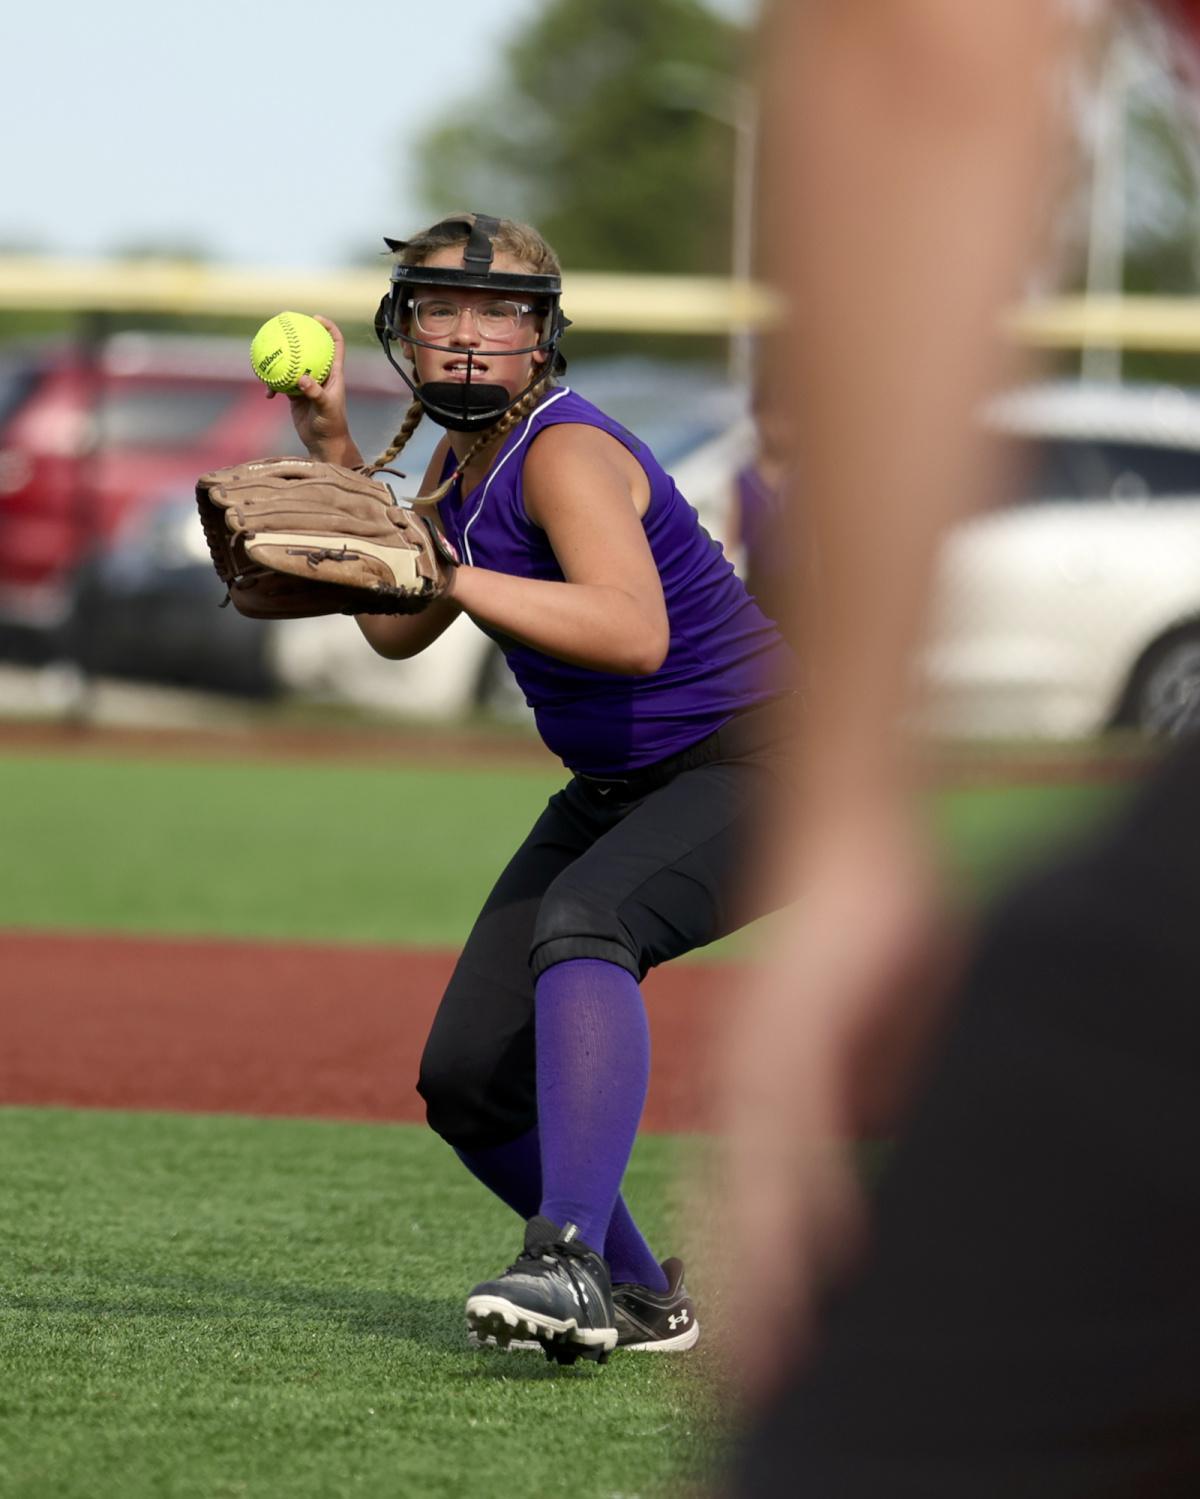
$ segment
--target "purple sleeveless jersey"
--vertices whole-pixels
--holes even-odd
[[[664,664],[651,676],[626,677],[571,665],[508,638],[494,635],[533,711],[542,738],[570,769],[594,775],[618,775],[668,757],[705,737],[737,713],[791,687],[795,660],[775,628],[750,598],[718,544],[702,529],[697,515],[643,442],[567,387],[550,390],[537,409],[508,435],[488,476],[461,500],[457,488],[438,505],[444,528],[466,563],[517,576],[562,581],[563,575],[545,533],[527,518],[523,503],[522,464],[530,443],[549,425],[568,423],[595,426],[615,437],[638,459],[650,482],[650,503],[642,523],[662,581],[670,628],[670,647]],[[449,455],[443,477],[453,466]]]

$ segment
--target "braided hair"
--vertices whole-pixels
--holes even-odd
[[[536,409],[546,391],[556,382],[552,359],[520,400],[472,444],[446,480],[430,493],[414,496],[414,503],[435,503],[449,492],[475,457],[486,448],[500,442],[522,420]],[[522,263],[534,274],[561,274],[561,267],[555,252],[536,230],[528,225],[506,219],[501,221],[493,245]],[[406,242],[398,257],[402,264],[419,265],[435,250],[468,243],[467,233],[457,233],[448,236],[440,224],[433,229],[420,232]],[[424,414],[423,404],[418,399],[409,406],[399,429],[385,451],[365,468],[373,474],[393,462],[415,432]]]

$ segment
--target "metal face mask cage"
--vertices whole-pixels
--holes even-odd
[[[390,289],[379,304],[374,323],[375,332],[390,363],[434,422],[452,431],[475,432],[489,427],[520,401],[542,376],[546,365],[537,366],[525,388],[512,396],[504,386],[473,379],[474,352],[466,350],[468,370],[466,380],[417,383],[394,357],[391,344],[402,342],[447,353],[455,350],[415,335],[408,307],[417,288],[487,290],[498,297],[532,302],[545,310],[536,343],[503,350],[501,357],[545,351],[554,373],[565,371],[566,363],[557,346],[569,323],[560,310],[561,278],[556,275],[499,272],[492,269],[495,237],[500,230],[497,218],[476,213],[469,218],[450,218],[435,225],[432,234],[444,233],[447,245],[467,234],[462,268],[435,268],[397,264],[392,267]],[[405,242],[384,237],[392,252],[403,250]]]

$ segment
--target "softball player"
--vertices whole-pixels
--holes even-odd
[[[513,222],[469,215],[447,219],[407,242],[387,241],[397,257],[375,330],[415,400],[381,463],[393,460],[425,414],[446,428],[422,486],[462,559],[447,595],[418,616],[358,618],[369,644],[386,658],[408,658],[428,646],[463,611],[499,643],[534,712],[542,738],[572,772],[499,878],[460,956],[427,1041],[419,1083],[430,1123],[474,1175],[528,1221],[523,1250],[508,1271],[474,1288],[466,1305],[474,1342],[539,1343],[558,1362],[605,1358],[613,1347],[675,1351],[693,1346],[699,1333],[678,1260],[658,1263],[619,1194],[643,1107],[649,1072],[648,1027],[638,980],[653,966],[716,939],[761,911],[743,856],[762,800],[787,764],[793,658],[654,456],[638,439],[560,381],[560,266],[537,232]],[[293,405],[298,430],[315,458],[361,464],[347,425],[338,349],[336,368],[324,388],[307,379]]]
[[[728,550],[735,556],[740,549],[742,560],[741,574],[747,588],[766,615],[787,630],[792,559],[784,513],[785,497],[793,466],[791,435],[785,412],[779,407],[778,390],[771,390],[769,377],[760,374],[755,382],[751,406],[756,435],[755,452],[735,474],[723,538]]]

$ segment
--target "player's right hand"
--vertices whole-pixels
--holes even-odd
[[[306,374],[300,377],[297,392],[287,394],[294,425],[308,452],[314,459],[356,467],[364,460],[350,433],[347,414],[344,374],[345,343],[343,335],[335,323],[320,314],[314,314],[316,320],[330,332],[335,348],[333,364],[329,375],[323,384]]]

